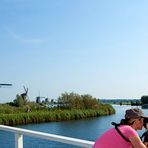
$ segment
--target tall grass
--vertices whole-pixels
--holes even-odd
[[[115,111],[113,107],[109,105],[100,105],[99,109],[90,109],[78,110],[74,109],[68,110],[49,110],[51,111],[44,110],[44,111],[42,110],[25,113],[20,112],[18,113],[14,113],[8,114],[0,113],[0,124],[13,126],[22,124],[37,123],[49,122],[56,121],[74,120],[82,119],[86,118],[102,116],[106,115],[110,115],[115,113]]]

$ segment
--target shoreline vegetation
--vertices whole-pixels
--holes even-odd
[[[109,99],[105,100],[97,99],[88,94],[84,95],[80,95],[72,92],[70,93],[65,92],[59,97],[55,101],[52,99],[47,98],[43,101],[41,101],[41,97],[37,96],[36,101],[31,102],[27,100],[27,93],[24,93],[20,95],[17,94],[15,99],[11,102],[6,103],[4,104],[0,104],[0,124],[12,126],[20,125],[25,124],[32,124],[50,122],[66,121],[71,120],[75,120],[103,116],[115,114],[115,110],[111,104],[125,105],[126,104],[133,106],[131,105],[140,105],[143,107],[148,108],[148,96],[142,96],[141,99],[125,100],[121,99],[113,100]]]
[[[108,115],[115,114],[115,110],[111,105],[107,104],[102,104],[99,99],[94,98],[90,95],[81,95],[71,92],[73,93],[66,93],[68,92],[64,93],[58,98],[56,102],[52,101],[51,103],[47,98],[46,102],[41,102],[40,98],[38,96],[36,102],[32,102],[28,101],[26,96],[22,95],[16,95],[16,99],[11,102],[4,104],[0,104],[0,124],[14,126],[18,125],[36,123],[40,123],[56,121],[61,121],[74,120],[104,116]]]
[[[21,113],[20,113],[0,114],[0,124],[12,126],[27,124],[40,123],[61,121],[76,120],[81,119],[90,118],[115,114],[115,112],[114,108],[110,105],[106,104],[106,105],[101,104],[99,109],[78,109],[65,110],[67,109],[61,110],[52,110],[48,111],[44,110],[40,110],[31,112]]]

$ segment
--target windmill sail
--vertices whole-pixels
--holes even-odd
[[[0,86],[12,86],[12,84],[0,83]]]
[[[8,86],[9,87],[13,85],[9,83],[0,83],[0,87],[7,87]]]

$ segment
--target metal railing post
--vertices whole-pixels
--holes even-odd
[[[19,133],[15,133],[15,148],[23,148],[23,135]]]

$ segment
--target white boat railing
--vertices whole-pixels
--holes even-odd
[[[40,132],[24,129],[13,127],[2,125],[0,125],[0,130],[7,131],[15,133],[15,148],[23,148],[23,135],[25,135],[39,138],[49,140],[63,143],[68,144],[74,145],[87,148],[91,148],[94,144],[94,142],[92,141],[85,140],[74,138],[63,136],[52,134]]]

